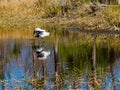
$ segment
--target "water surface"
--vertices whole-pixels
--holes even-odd
[[[72,88],[72,89],[93,90],[91,89],[100,90],[107,90],[105,89],[114,90],[119,90],[120,86],[120,53],[119,40],[112,40],[114,39],[110,37],[108,38],[101,38],[100,35],[96,37],[96,35],[81,34],[75,33],[71,35],[67,35],[67,33],[63,33],[63,35],[59,37],[55,35],[50,36],[43,39],[30,38],[30,39],[18,39],[9,38],[5,39],[1,38],[0,41],[0,89],[7,90],[14,90],[18,89],[18,90],[22,89],[29,90],[37,89],[52,90],[64,90]],[[51,53],[47,58],[46,60],[42,60],[38,59],[38,56],[36,52],[36,48],[42,48],[40,47],[44,48],[45,51],[49,51]]]

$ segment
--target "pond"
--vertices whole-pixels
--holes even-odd
[[[120,46],[119,39],[115,40],[112,36],[108,35],[107,39],[104,35],[100,35],[84,34],[80,33],[78,34],[77,32],[72,34],[62,33],[64,35],[58,35],[58,36],[54,34],[44,38],[34,38],[34,37],[23,39],[25,38],[15,38],[11,37],[7,38],[0,38],[0,90],[54,90],[118,90],[120,87]],[[38,51],[43,50],[47,53],[49,52],[48,56],[46,58],[42,59],[42,54],[37,53],[37,49]]]

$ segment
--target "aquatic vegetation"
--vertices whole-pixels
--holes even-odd
[[[113,86],[113,87],[119,85],[120,81],[119,82],[119,78],[115,80],[113,85],[110,85],[110,84],[114,82],[112,81],[113,82],[108,81],[109,77],[114,78],[116,77],[112,77],[111,74],[109,74],[108,68],[104,69],[105,68],[97,69],[95,70],[97,71],[92,71],[84,73],[79,70],[78,68],[74,67],[74,69],[72,71],[62,72],[53,78],[47,77],[49,76],[44,76],[40,78],[32,78],[28,80],[24,78],[25,79],[20,80],[12,79],[10,81],[8,80],[0,80],[0,83],[1,81],[3,88],[4,86],[7,87],[9,90],[9,88],[16,89],[36,89],[34,90],[39,89],[43,89],[41,88],[48,89],[56,89],[54,88],[66,89],[70,88],[75,89],[91,89],[89,88],[96,89],[109,89]],[[50,82],[51,84],[52,85],[47,86],[46,82]],[[9,82],[13,83],[14,81],[14,87],[11,83],[11,85],[8,84]],[[23,86],[19,84],[24,83],[25,85]],[[26,76],[30,75],[28,74],[30,73],[26,73]],[[107,84],[106,85],[106,86],[103,85]],[[117,88],[119,88],[118,86]]]

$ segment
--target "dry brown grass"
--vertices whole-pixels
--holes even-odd
[[[59,23],[61,26],[66,25],[66,27],[74,24],[77,25],[78,25],[78,27],[82,29],[93,30],[113,30],[117,28],[119,31],[120,29],[120,25],[119,27],[120,19],[119,21],[120,15],[119,11],[120,13],[119,7],[115,6],[109,6],[106,8],[101,9],[96,12],[96,16],[87,13],[90,11],[89,5],[90,6],[88,3],[76,2],[70,2],[73,0],[66,0],[66,3],[68,11],[62,16],[62,14],[61,5],[64,0],[61,0],[61,2],[58,2],[58,0],[29,0],[31,1],[25,0],[13,0],[7,1],[9,0],[2,0],[4,1],[0,1],[0,29],[11,29],[15,28],[19,29],[24,27],[25,28],[41,27],[45,25],[43,24],[55,23]],[[75,0],[78,1],[80,0]]]
[[[16,1],[13,0],[9,1],[5,0],[0,2],[0,6],[1,14],[8,16],[8,15],[13,14],[21,14],[22,12],[26,12],[24,13],[29,12],[29,13],[33,10],[30,8],[34,8],[31,6],[33,6],[36,1],[37,0],[29,0],[31,1],[25,0],[19,0],[21,1],[15,0]]]
[[[29,0],[31,1],[25,0],[8,0],[10,1],[6,0],[2,0],[1,2],[0,0],[0,8],[3,8],[16,10],[25,6],[26,7],[30,7],[38,0]]]

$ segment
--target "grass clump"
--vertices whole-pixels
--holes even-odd
[[[106,10],[108,11],[104,13],[103,14],[104,19],[110,27],[111,30],[115,30],[119,31],[120,29],[120,8],[119,10],[120,7],[117,5],[112,5],[108,6]]]
[[[58,16],[59,16],[61,12],[61,7],[58,5],[56,6],[52,4],[50,6],[46,7],[46,10],[44,12],[44,16],[42,17],[47,18]]]

